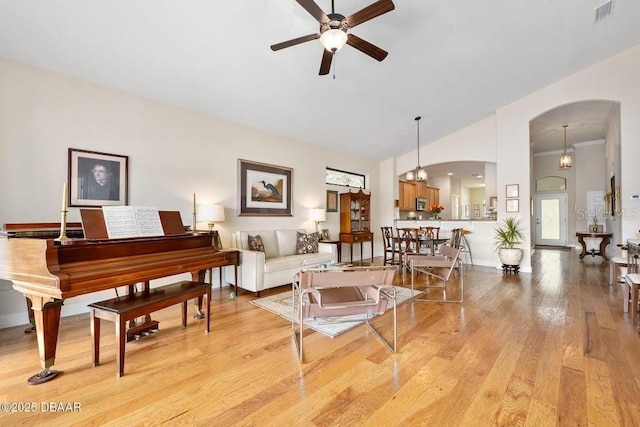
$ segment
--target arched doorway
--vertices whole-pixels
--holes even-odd
[[[558,228],[558,232],[563,233],[568,237],[565,244],[561,238],[552,242],[557,246],[576,246],[575,232],[585,230],[591,225],[596,214],[589,195],[599,191],[604,195],[614,191],[608,188],[610,179],[619,173],[620,155],[619,132],[611,132],[620,128],[620,106],[618,102],[607,100],[586,100],[560,106],[545,112],[530,121],[532,218],[530,229],[533,242],[545,241],[540,225],[545,221],[540,201],[554,199],[560,203],[548,202],[549,206],[553,205],[562,210],[563,203],[565,212],[560,212],[558,218],[549,219],[547,224]],[[546,177],[554,177],[565,182],[565,188],[546,188],[535,184]],[[566,124],[566,153],[573,158],[571,168],[560,169],[560,157],[565,151],[565,126]],[[611,224],[615,219],[609,216],[605,227],[615,234],[620,224]],[[560,218],[564,214],[565,219]]]

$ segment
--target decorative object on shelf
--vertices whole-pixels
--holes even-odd
[[[420,129],[419,122],[422,118],[419,116],[415,118],[417,129],[417,166],[415,171],[411,171],[407,172],[406,177],[406,181],[427,181],[428,177],[426,170],[420,166],[420,158],[419,154],[420,146]]]
[[[567,169],[571,167],[572,165],[572,160],[571,156],[567,153],[567,129],[568,125],[566,123],[564,126],[563,124],[564,132],[564,151],[562,155],[560,156],[559,167],[562,169]]]
[[[523,253],[522,249],[518,246],[522,243],[523,235],[523,230],[520,226],[520,221],[515,217],[509,217],[504,219],[502,223],[495,229],[495,233],[494,240],[496,244],[496,250],[502,263],[503,272],[510,272],[519,273],[519,265],[522,259]]]
[[[69,206],[88,207],[113,206],[128,205],[128,156],[68,148],[68,180]]]
[[[445,209],[443,205],[437,204],[433,204],[429,206],[429,211],[432,215],[433,219],[440,219],[440,215],[441,211]]]
[[[326,211],[329,212],[338,212],[338,191],[332,190],[327,190],[326,199]]]
[[[293,169],[291,168],[255,162],[239,159],[238,164],[239,186],[238,206],[239,216],[292,216],[292,177]]]
[[[318,233],[318,226],[320,222],[325,222],[326,220],[326,213],[325,209],[319,208],[313,208],[309,210],[310,219],[315,222],[316,233],[317,231]]]
[[[329,229],[322,229],[321,232],[321,240],[331,240],[330,233]]]
[[[224,222],[225,220],[224,206],[220,204],[199,204],[197,211],[197,222],[207,222],[210,232],[214,228],[216,222]]]

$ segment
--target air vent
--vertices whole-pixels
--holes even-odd
[[[613,2],[613,0],[610,0],[595,9],[595,20],[594,24],[597,24],[601,22],[610,16],[612,12]]]

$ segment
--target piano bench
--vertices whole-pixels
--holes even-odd
[[[126,337],[126,322],[141,316],[148,315],[156,311],[182,302],[182,326],[186,328],[187,310],[187,304],[188,300],[206,296],[205,330],[208,334],[210,327],[210,311],[211,285],[207,283],[188,281],[183,281],[175,283],[151,289],[147,292],[140,292],[99,302],[89,304],[91,311],[91,328],[93,352],[93,366],[99,366],[100,319],[115,322],[115,328],[118,345],[116,351],[116,357],[118,376],[121,377],[124,373],[124,361]]]

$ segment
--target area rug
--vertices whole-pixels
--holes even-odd
[[[288,291],[283,293],[266,297],[261,297],[249,302],[257,307],[261,308],[280,316],[291,322],[292,316],[292,291]],[[363,321],[357,321],[333,324],[321,324],[311,320],[304,320],[305,326],[332,338],[363,323]],[[399,305],[405,302],[411,298],[411,289],[395,286],[396,292],[396,304]],[[344,319],[347,320],[358,316],[345,316]],[[392,309],[392,305],[388,303],[387,311]],[[423,292],[414,290],[416,296]]]

